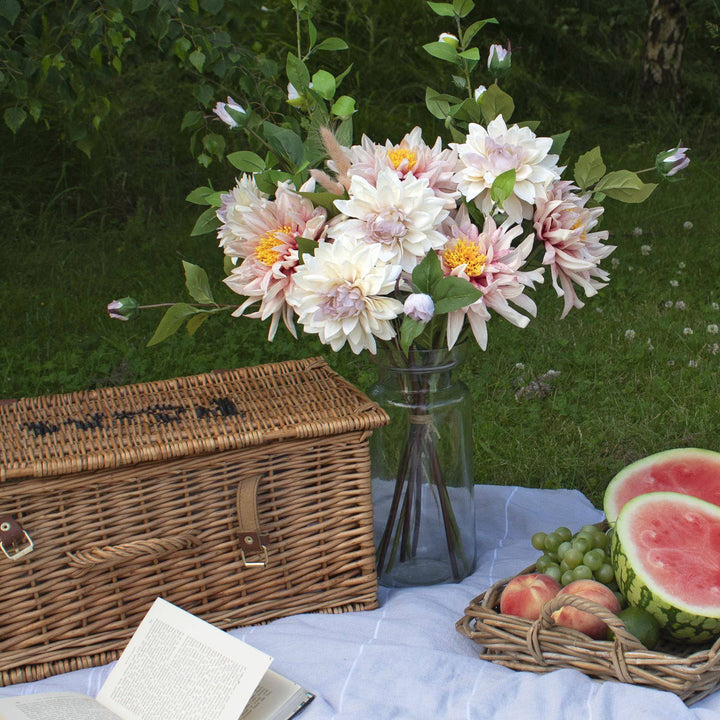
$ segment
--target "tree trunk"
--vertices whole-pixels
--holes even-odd
[[[678,98],[680,94],[680,72],[685,38],[687,30],[687,10],[683,0],[654,0],[649,18],[643,66],[643,90],[647,94]]]

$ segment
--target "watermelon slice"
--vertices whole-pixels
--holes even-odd
[[[614,523],[623,505],[636,496],[651,492],[676,492],[700,498],[720,506],[720,453],[708,450],[689,448],[681,448],[656,453],[633,463],[619,472],[609,483],[604,496],[604,510],[609,523]]]
[[[630,500],[622,509],[617,519],[612,539],[611,552],[618,585],[629,605],[644,608],[658,620],[664,634],[683,643],[699,643],[712,640],[720,634],[720,507],[700,499],[677,493],[661,492],[646,494]]]

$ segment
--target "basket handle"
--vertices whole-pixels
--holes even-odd
[[[189,532],[178,536],[163,538],[148,538],[115,545],[111,545],[72,552],[66,552],[69,566],[78,572],[86,571],[96,567],[121,562],[145,555],[158,556],[169,552],[187,548],[197,545],[197,537]]]
[[[617,615],[600,604],[586,598],[569,594],[558,594],[543,605],[540,617],[533,624],[528,632],[527,641],[536,656],[543,657],[538,635],[541,630],[550,628],[556,624],[552,616],[554,612],[566,606],[571,606],[594,616],[601,620],[612,629],[614,636],[610,657],[617,677],[624,682],[633,683],[632,676],[628,668],[625,656],[626,651],[647,651],[645,647],[635,636],[628,632],[622,621]]]

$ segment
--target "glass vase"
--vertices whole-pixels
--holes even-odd
[[[476,563],[476,544],[470,396],[467,387],[454,376],[462,357],[462,350],[410,350],[409,358],[397,353],[377,356],[378,381],[369,394],[390,416],[389,424],[374,431],[370,441],[377,571],[379,582],[384,586],[399,587],[458,582],[474,571]]]

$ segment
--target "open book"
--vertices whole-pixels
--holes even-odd
[[[272,658],[231,635],[158,597],[146,615],[104,683],[96,699],[77,693],[48,693],[0,698],[0,720],[289,720],[315,696],[299,685],[268,669]]]

